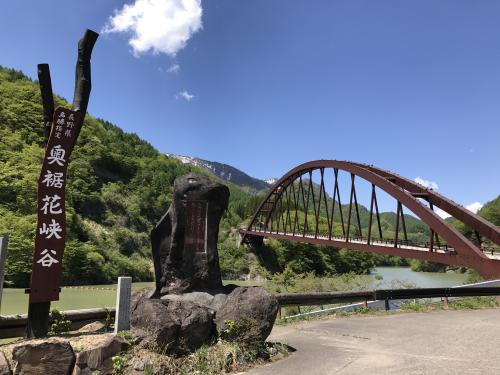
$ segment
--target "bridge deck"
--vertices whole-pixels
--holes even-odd
[[[393,240],[389,240],[371,239],[369,243],[366,238],[362,239],[354,237],[349,237],[349,240],[342,236],[331,236],[331,237],[318,234],[317,236],[307,233],[302,235],[298,234],[293,235],[293,234],[287,232],[259,230],[255,228],[251,230],[242,230],[241,232],[250,235],[261,236],[263,237],[276,235],[280,237],[286,237],[291,240],[299,238],[306,239],[326,241],[332,241],[332,246],[337,247],[337,243],[350,243],[366,245],[373,245],[392,248],[428,252],[430,252],[429,245],[414,243],[409,242],[411,241],[398,241],[397,246],[395,244]],[[451,255],[455,255],[456,252],[453,248],[446,245],[441,245],[435,244],[432,252],[437,253]],[[489,259],[500,260],[500,253],[487,249],[481,249],[483,252]]]

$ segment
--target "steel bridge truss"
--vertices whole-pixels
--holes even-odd
[[[368,165],[353,162],[330,160],[317,160],[297,166],[276,182],[255,212],[248,227],[240,231],[243,243],[255,243],[266,237],[376,253],[473,268],[487,279],[500,278],[500,245],[500,229],[496,226],[436,192],[402,176]],[[395,228],[390,236],[383,231],[376,191],[382,191],[396,200]],[[404,211],[405,207],[429,227],[428,241],[423,242],[409,239]],[[371,185],[369,201],[368,225],[363,229],[356,187],[356,180]],[[436,214],[435,208],[441,209],[473,231],[475,237],[471,240],[465,237],[456,228]],[[342,198],[339,173],[348,176],[349,193]]]

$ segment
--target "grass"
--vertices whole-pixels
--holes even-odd
[[[158,373],[162,373],[174,375],[213,375],[231,372],[242,371],[254,366],[286,357],[293,350],[285,345],[277,343],[271,343],[267,342],[258,346],[250,347],[234,342],[228,342],[221,340],[210,346],[203,346],[190,355],[177,357],[166,355],[160,352],[150,350],[138,347],[134,348],[129,354],[131,359],[127,364],[132,367],[135,362],[140,361],[144,364],[144,371],[153,374]]]
[[[471,309],[492,308],[496,308],[500,306],[500,300],[496,297],[466,297],[450,302],[450,309]]]
[[[404,311],[420,311],[422,312],[447,309],[452,310],[484,309],[485,308],[496,308],[500,307],[500,300],[496,297],[464,297],[450,300],[447,307],[441,302],[437,303],[427,300],[420,300],[402,303],[400,308]]]
[[[309,321],[314,320],[329,319],[333,317],[349,317],[367,315],[378,315],[395,314],[409,312],[426,312],[442,310],[467,310],[493,308],[500,308],[500,297],[464,297],[450,300],[447,307],[441,302],[435,302],[428,299],[412,300],[401,303],[401,308],[387,311],[364,307],[356,311],[350,312],[334,312],[324,315],[314,315],[298,316],[292,318],[285,316],[281,319],[276,321],[275,325],[285,325],[299,321]],[[313,307],[309,306],[312,312]]]

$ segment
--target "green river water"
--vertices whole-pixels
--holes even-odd
[[[460,285],[465,282],[466,276],[461,274],[427,273],[429,272],[413,272],[407,267],[378,267],[373,270],[372,275],[374,278],[374,287],[381,289],[403,287],[405,283],[410,283],[418,287],[446,287]],[[115,305],[116,295],[116,285],[92,285],[94,286],[74,287],[71,288],[63,287],[60,295],[60,300],[52,303],[51,306],[60,310],[70,310],[101,307],[111,307]],[[23,289],[5,288],[3,294],[0,313],[1,315],[22,314],[27,312],[28,298]],[[140,289],[146,287],[153,287],[154,283],[133,283],[133,290]],[[253,281],[245,282],[227,280],[226,283],[236,283],[240,285],[258,285],[258,282]],[[382,276],[382,280],[375,280],[376,275]]]

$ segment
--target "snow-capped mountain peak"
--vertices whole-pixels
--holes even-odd
[[[259,191],[268,189],[276,179],[271,179],[264,181],[250,176],[235,167],[225,164],[209,161],[195,157],[185,156],[166,153],[168,157],[179,159],[184,164],[188,164],[203,168],[220,178],[227,181],[243,187],[247,187],[253,190]],[[274,181],[270,183],[267,181]]]
[[[264,180],[269,186],[270,184],[270,186],[275,184],[277,180],[276,178],[271,178]]]

